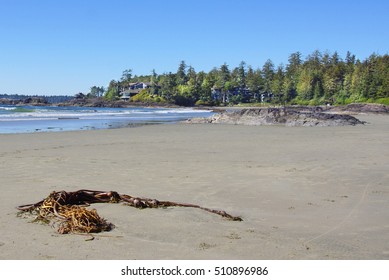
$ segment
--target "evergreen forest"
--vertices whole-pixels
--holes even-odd
[[[232,68],[226,63],[207,72],[202,71],[198,72],[184,61],[180,62],[176,72],[157,74],[155,70],[151,71],[150,75],[134,75],[132,69],[123,70],[121,78],[111,80],[107,88],[100,86],[92,86],[88,94],[78,93],[75,98],[101,98],[107,101],[114,101],[122,99],[123,93],[135,83],[145,83],[146,89],[132,93],[128,103],[146,103],[151,104],[160,103],[187,106],[202,105],[206,106],[243,104],[247,106],[252,105],[341,105],[353,103],[379,103],[389,105],[389,54],[379,55],[374,53],[362,61],[348,51],[344,59],[336,52],[332,53],[316,50],[304,58],[300,52],[296,52],[289,55],[287,65],[281,64],[276,67],[270,58],[259,68],[255,69],[243,61],[236,67]],[[71,96],[39,96],[51,104],[70,101]],[[11,99],[24,99],[31,96],[25,95],[14,95],[2,94],[0,98]]]
[[[130,83],[143,82],[148,84],[148,88],[133,96],[129,101],[152,102],[163,102],[186,106],[201,105],[218,105],[252,103],[318,105],[329,104],[333,105],[363,102],[389,104],[389,55],[383,55],[373,54],[361,61],[348,51],[344,58],[340,57],[337,52],[331,53],[317,50],[304,58],[300,52],[290,54],[287,64],[275,66],[271,59],[267,60],[261,68],[254,69],[243,60],[235,69],[226,64],[214,68],[207,73],[203,71],[196,72],[194,68],[183,61],[179,64],[176,72],[163,73],[159,75],[153,70],[150,75],[137,76],[132,74],[132,69],[124,70],[121,78],[110,82],[108,88],[92,86],[89,96],[93,97],[100,96],[108,100],[117,100]]]

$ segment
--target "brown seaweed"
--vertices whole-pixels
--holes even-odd
[[[39,219],[51,220],[57,227],[57,231],[62,234],[71,233],[95,233],[103,231],[109,231],[115,226],[104,219],[100,217],[95,209],[88,210],[86,207],[94,203],[124,203],[129,206],[142,209],[147,208],[185,207],[197,208],[211,213],[216,214],[233,221],[243,221],[240,217],[230,215],[222,210],[216,210],[189,203],[180,203],[168,201],[160,201],[155,199],[135,197],[124,194],[120,194],[115,191],[104,191],[86,190],[82,189],[77,191],[71,192],[61,191],[53,192],[46,198],[36,203],[18,206],[17,209],[24,212],[29,212],[34,215]]]

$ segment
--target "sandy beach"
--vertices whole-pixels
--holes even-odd
[[[151,125],[119,129],[90,131],[0,135],[1,189],[2,202],[0,206],[0,259],[245,259],[389,259],[389,115],[359,115],[358,118],[369,123],[365,125],[342,127],[296,127],[201,124],[175,124]],[[243,218],[242,222],[230,221],[213,214],[193,208],[137,209],[117,204],[92,204],[100,215],[116,226],[112,231],[95,234],[94,241],[87,241],[88,236],[70,234],[60,235],[53,227],[31,222],[31,218],[19,218],[15,206],[36,202],[46,197],[50,192],[59,190],[74,191],[79,189],[112,190],[129,195],[196,204],[215,209],[221,209]]]

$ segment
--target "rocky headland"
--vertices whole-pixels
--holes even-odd
[[[43,106],[76,107],[95,107],[116,108],[139,107],[180,107],[174,104],[159,102],[132,102],[120,100],[115,100],[113,101],[107,100],[101,97],[94,98],[90,98],[76,97],[65,101],[59,102],[49,102],[46,97],[41,97],[31,96],[33,97],[15,99],[9,98],[0,98],[0,105],[31,106]]]

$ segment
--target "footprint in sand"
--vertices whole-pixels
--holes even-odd
[[[226,238],[231,239],[236,239],[234,240],[238,239],[242,239],[241,238],[238,234],[234,233],[232,233],[227,236],[225,236]]]
[[[211,248],[216,247],[216,244],[210,244],[203,242],[199,244],[199,248],[202,250],[210,249]]]

